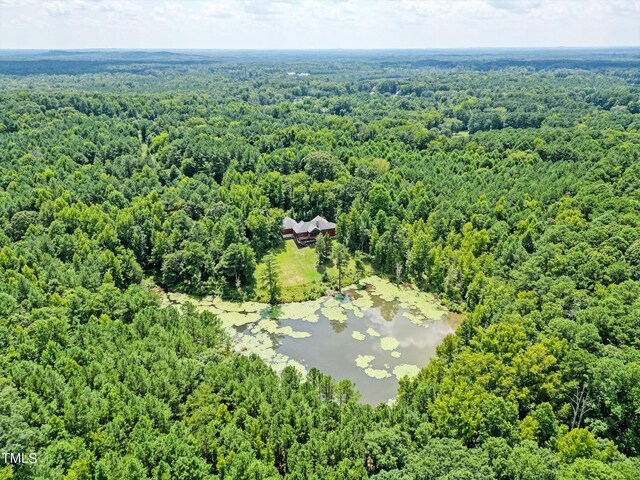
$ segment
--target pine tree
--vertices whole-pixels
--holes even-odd
[[[274,305],[278,301],[281,291],[280,279],[275,257],[271,253],[265,257],[265,267],[261,277],[262,282],[269,295],[269,303]]]
[[[343,273],[347,265],[348,265],[349,257],[347,248],[343,244],[337,243],[333,249],[333,257],[336,267],[338,271],[338,290],[341,290]]]
[[[332,247],[331,242],[331,238],[324,234],[318,236],[315,247],[318,261],[318,265],[322,265],[323,263],[331,257],[331,251]]]

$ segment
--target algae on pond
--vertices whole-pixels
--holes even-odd
[[[385,338],[381,338],[380,344],[381,344],[381,349],[390,351],[395,350],[398,346],[400,342],[395,338],[391,337],[383,337]]]
[[[360,332],[354,330],[351,335],[355,340],[361,341],[365,340],[366,336]]]
[[[445,336],[454,332],[462,317],[445,309],[434,296],[411,287],[398,286],[373,275],[362,280],[365,289],[357,289],[353,286],[343,289],[344,296],[322,298],[318,300],[272,306],[255,302],[235,303],[212,297],[196,299],[183,294],[162,292],[163,306],[191,301],[199,310],[208,310],[217,315],[233,340],[236,350],[244,354],[255,353],[278,372],[290,364],[304,375],[308,369],[315,367],[337,379],[347,378],[353,381],[362,394],[362,401],[373,403],[386,402],[395,397],[399,379],[405,375],[414,376],[435,354],[435,350]]]

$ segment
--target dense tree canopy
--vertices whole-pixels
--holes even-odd
[[[119,62],[100,56],[92,62],[68,58],[64,76],[52,60],[0,62],[0,451],[38,453],[38,464],[0,464],[0,478],[191,479],[583,479],[636,479],[640,474],[640,78],[633,55],[605,59],[585,52],[570,60],[541,56],[444,58],[354,56],[287,57],[290,65],[269,56],[218,60]],[[167,289],[245,299],[254,295],[256,263],[281,244],[280,225],[285,213],[299,219],[322,215],[338,222],[333,254],[369,261],[378,274],[436,293],[451,308],[468,314],[455,335],[445,338],[435,358],[413,379],[402,379],[394,405],[362,405],[354,386],[312,369],[304,379],[291,367],[278,376],[257,357],[235,354],[216,316],[193,309],[160,308],[149,279]],[[278,297],[277,271],[257,279],[272,286],[272,301]],[[312,73],[307,77],[285,75],[290,68]]]

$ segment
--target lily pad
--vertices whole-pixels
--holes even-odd
[[[323,304],[324,309],[325,308],[329,308],[342,307],[343,303],[343,302],[333,297],[329,297]]]
[[[341,321],[346,321],[348,317],[345,313],[342,308],[338,307],[326,307],[321,309],[321,312],[330,320],[338,321],[343,322]]]
[[[322,300],[318,300],[314,301],[299,302],[284,304],[279,306],[280,311],[279,316],[280,318],[297,319],[305,319],[315,314],[321,306]]]
[[[414,377],[419,373],[420,369],[418,366],[409,364],[400,364],[393,369],[393,373],[396,377],[399,380],[405,376]]]
[[[356,359],[356,365],[361,368],[365,368],[369,367],[370,363],[375,359],[375,357],[371,355],[359,355]]]
[[[428,293],[422,292],[415,287],[399,286],[395,285],[390,282],[379,277],[372,276],[365,279],[363,281],[374,288],[373,295],[379,296],[382,300],[389,301],[397,301],[400,307],[407,309],[412,308],[416,309],[420,314],[429,319],[438,319],[445,311],[440,305],[435,297]],[[415,320],[408,316],[411,321]]]
[[[399,346],[399,342],[396,338],[392,337],[383,337],[380,342],[381,344],[381,349],[389,351],[394,350]]]
[[[286,327],[279,328],[276,332],[276,333],[289,336],[293,338],[301,339],[302,338],[306,338],[311,336],[311,333],[302,331],[295,331],[289,326],[284,326]]]
[[[179,292],[167,292],[166,294],[168,298],[172,303],[176,303],[181,304],[185,303],[188,301],[193,300],[189,295]]]
[[[344,302],[340,305],[343,309],[353,311],[357,309],[357,307],[350,302]]]
[[[368,291],[362,291],[359,297],[351,301],[351,305],[360,309],[365,310],[369,308],[373,307],[373,301]]]
[[[371,276],[362,281],[372,286],[376,290],[372,293],[375,295],[386,301],[394,301],[400,294],[400,289],[396,286],[389,282],[379,277]]]
[[[278,353],[276,353],[271,362],[270,365],[276,372],[281,373],[287,365],[290,359],[286,356]]]
[[[381,335],[376,331],[373,328],[369,327],[366,331],[367,334],[372,337],[380,337]]]
[[[267,335],[261,332],[255,335],[240,335],[236,337],[235,346],[236,350],[248,354],[254,353],[264,359],[267,358],[273,357],[273,343]]]
[[[232,326],[240,326],[245,325],[256,322],[260,320],[260,314],[256,313],[250,313],[228,312],[222,312],[219,317],[225,327]]]
[[[366,368],[365,370],[365,374],[372,378],[381,379],[390,377],[392,375],[386,370],[382,369]]]
[[[251,312],[256,313],[268,306],[264,304],[260,304],[253,302],[236,302],[226,301],[216,297],[211,303],[214,307],[224,311],[231,312]]]
[[[263,319],[258,322],[256,326],[265,331],[269,333],[276,333],[279,327],[279,323],[275,320],[269,319]]]
[[[317,313],[313,313],[315,314],[308,315],[300,319],[303,321],[311,323],[317,323],[319,320],[319,316]]]
[[[364,334],[358,331],[353,331],[351,335],[355,340],[362,341],[366,338]]]
[[[210,312],[215,315],[219,316],[224,313],[224,312],[212,306],[208,305],[198,305],[196,310],[202,311],[206,311]]]
[[[421,293],[420,295],[416,296],[415,300],[411,305],[418,309],[425,317],[431,319],[436,319],[440,318],[445,311],[437,302],[434,297],[430,295],[425,293]]]

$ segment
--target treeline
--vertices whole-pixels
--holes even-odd
[[[264,75],[259,66],[235,66],[253,74],[249,79],[204,80],[208,90],[186,92],[179,66],[164,73],[167,86],[183,93],[100,93],[131,79],[126,75],[92,76],[10,79],[9,85],[40,84],[34,91],[4,87],[0,104],[0,441],[2,451],[39,453],[37,465],[1,466],[0,478],[239,478],[324,478],[633,479],[639,475],[640,423],[640,119],[638,87],[623,82],[620,72],[563,70],[544,72],[434,72],[412,78],[349,80],[314,79],[290,81]],[[414,380],[403,379],[395,406],[358,405],[354,386],[312,371],[305,381],[291,368],[278,377],[258,359],[234,354],[215,317],[186,310],[158,309],[158,297],[139,286],[149,276],[170,289],[248,299],[254,294],[256,262],[281,244],[280,227],[284,214],[307,219],[319,214],[337,222],[337,239],[353,255],[367,258],[379,274],[435,292],[452,308],[469,313],[456,336],[447,338],[427,367]]]

